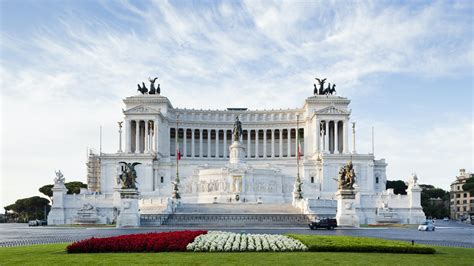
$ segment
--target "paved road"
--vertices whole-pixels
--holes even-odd
[[[360,236],[409,241],[413,240],[417,243],[436,245],[474,248],[474,226],[470,225],[462,224],[452,221],[448,222],[438,221],[436,231],[432,232],[420,232],[413,228],[362,228],[358,229],[346,228],[339,228],[335,230],[310,230],[307,228],[298,227],[294,228],[237,228],[198,228],[200,229],[231,231],[235,232],[280,234],[291,233],[330,235]],[[129,234],[151,232],[158,232],[191,229],[199,229],[196,227],[191,228],[175,227],[162,227],[148,228],[126,229],[118,229],[109,227],[99,228],[92,227],[88,228],[42,227],[29,227],[25,224],[0,224],[0,247],[49,243],[71,242],[93,237],[104,237],[125,234]]]

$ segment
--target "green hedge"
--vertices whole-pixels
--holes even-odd
[[[337,236],[304,235],[300,234],[289,234],[289,236],[299,240],[308,247],[309,251],[324,252],[368,252],[391,253],[403,253],[426,254],[435,254],[435,248],[417,244],[413,245],[407,242],[373,238],[363,237]]]

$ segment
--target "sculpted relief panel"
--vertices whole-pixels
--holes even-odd
[[[273,193],[276,192],[277,185],[276,181],[269,181],[267,182],[256,182],[254,185],[254,191],[257,192]]]
[[[193,193],[206,192],[224,192],[228,190],[229,186],[229,185],[226,181],[222,180],[219,180],[215,179],[217,180],[203,181],[195,181],[189,182],[184,185],[184,189],[185,193],[189,193],[189,194]]]

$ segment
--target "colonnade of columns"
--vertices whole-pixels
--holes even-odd
[[[170,128],[170,156],[176,156],[176,141],[178,141],[182,158],[191,157],[218,158],[229,158],[229,153],[228,148],[232,143],[232,129],[206,129],[184,128],[175,129],[177,128]],[[297,153],[296,128],[277,128],[273,129],[244,129],[241,140],[246,150],[246,158],[266,158],[295,157]],[[300,140],[302,147],[302,155],[304,155],[304,130],[300,127]]]
[[[316,151],[318,152],[339,154],[340,153],[347,153],[348,143],[348,133],[347,120],[321,120],[317,119],[316,122],[315,139]]]
[[[125,120],[126,132],[126,141],[125,152],[130,153],[146,153],[153,152],[158,150],[158,140],[156,136],[155,132],[158,132],[158,125],[157,121],[146,119],[138,119],[136,120],[128,119]]]

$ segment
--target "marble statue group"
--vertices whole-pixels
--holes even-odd
[[[138,87],[137,92],[139,92],[142,94],[155,94],[160,95],[161,91],[160,90],[160,84],[158,84],[155,88],[155,83],[158,78],[159,77],[156,77],[152,79],[149,76],[150,88],[150,89],[147,88],[144,82],[142,82],[142,86],[139,85],[141,84],[137,84]]]

